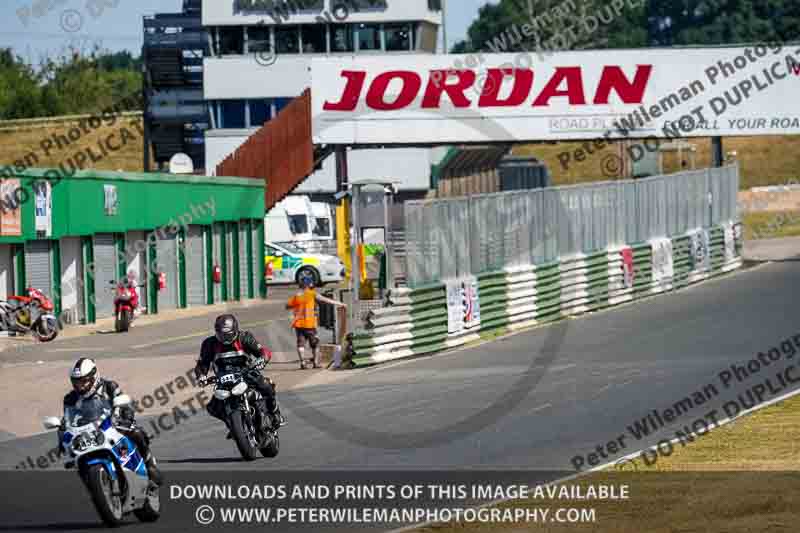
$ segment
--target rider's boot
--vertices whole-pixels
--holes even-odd
[[[270,414],[272,420],[272,424],[274,428],[278,428],[287,424],[285,417],[281,414],[280,409],[276,404],[275,410]]]
[[[163,481],[163,476],[160,470],[157,465],[156,460],[152,453],[148,453],[148,457],[145,461],[145,464],[147,471],[149,479],[158,486],[162,485]]]

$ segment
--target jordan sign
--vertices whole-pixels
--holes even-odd
[[[691,137],[800,133],[800,100],[795,97],[800,87],[800,48],[766,44],[742,48],[712,48],[560,52],[543,60],[530,54],[483,54],[478,62],[472,56],[440,55],[357,56],[313,59],[311,70],[314,143],[321,144],[434,144],[468,142]]]

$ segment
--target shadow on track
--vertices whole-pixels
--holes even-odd
[[[221,463],[244,462],[241,457],[238,456],[233,458],[193,458],[170,460],[159,460],[158,462],[162,464],[212,464]]]
[[[78,531],[106,529],[104,525],[99,522],[65,523],[33,524],[19,525],[0,525],[0,531]],[[126,523],[121,526],[124,527]]]

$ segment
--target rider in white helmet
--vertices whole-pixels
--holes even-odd
[[[123,394],[119,385],[115,382],[98,376],[97,366],[94,360],[89,358],[79,358],[70,370],[70,379],[73,390],[64,397],[64,409],[75,406],[79,401],[97,396],[107,401],[113,405],[114,398]],[[119,407],[119,413],[115,423],[116,428],[132,440],[144,458],[149,477],[154,482],[160,485],[162,481],[162,475],[150,450],[149,438],[145,432],[135,424],[133,407],[128,406]],[[65,428],[62,426],[59,436],[59,447],[63,454],[62,433]]]

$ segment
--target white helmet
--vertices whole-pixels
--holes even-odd
[[[83,397],[87,398],[95,392],[97,381],[97,367],[95,361],[89,358],[79,358],[70,371],[70,379],[74,390]]]

